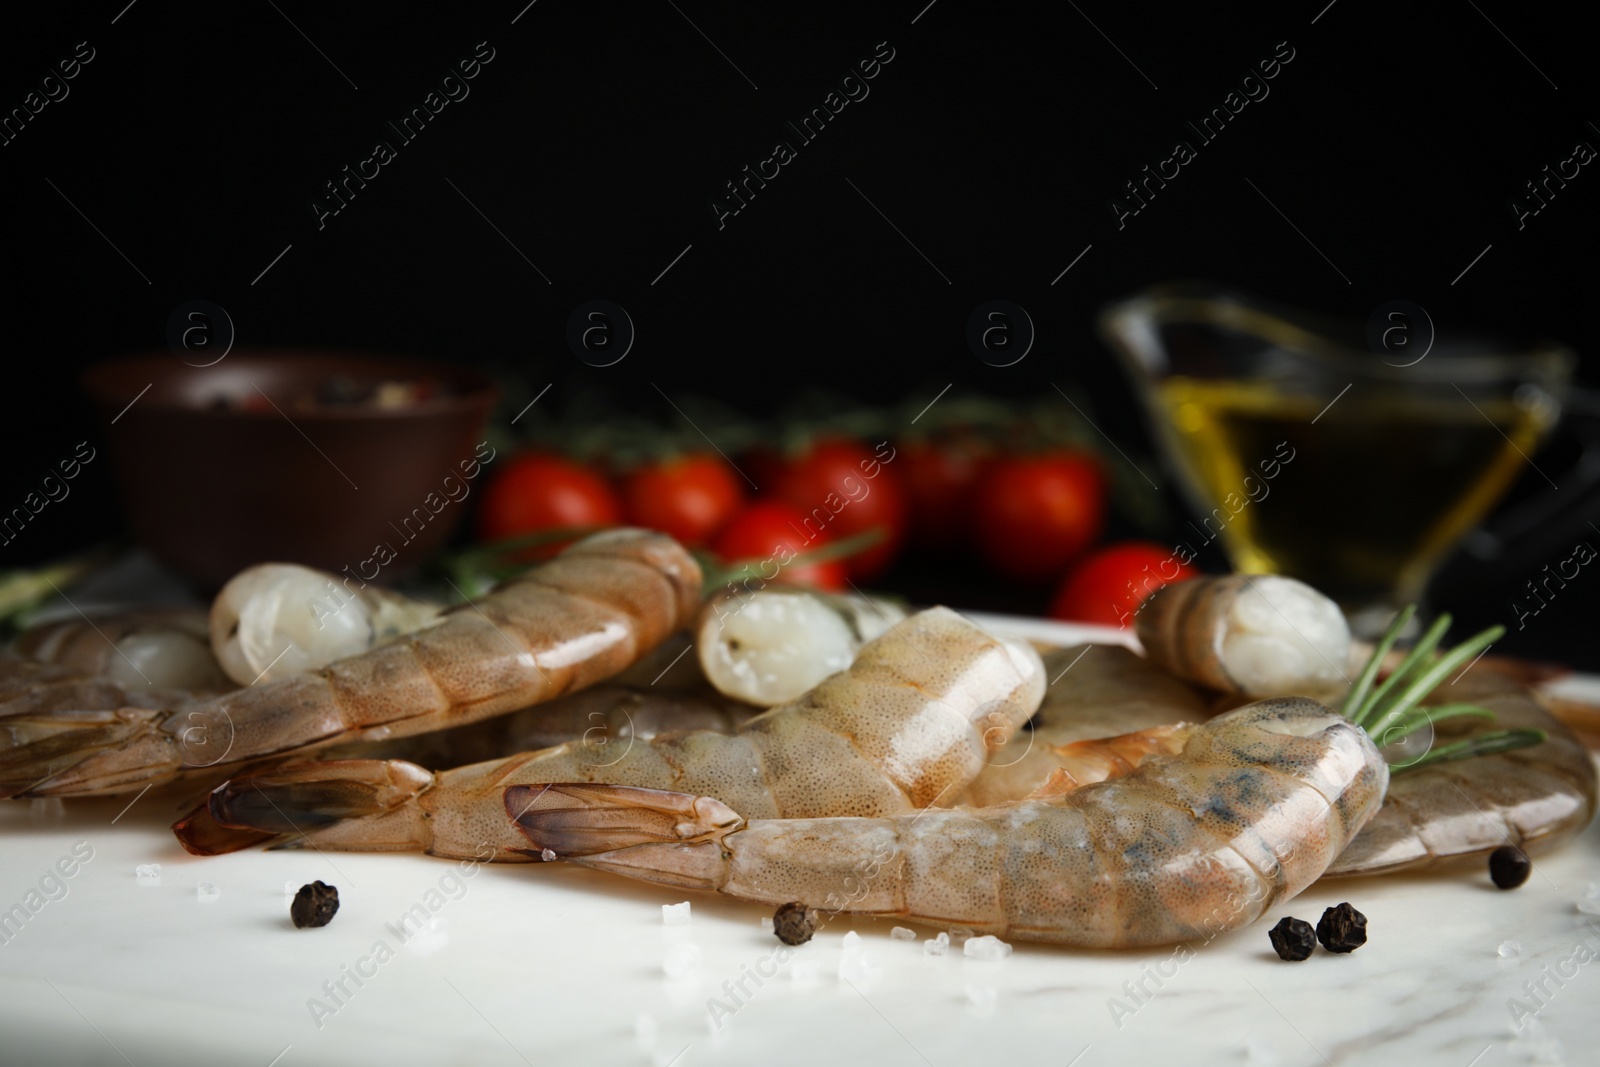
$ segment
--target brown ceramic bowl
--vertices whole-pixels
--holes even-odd
[[[477,448],[498,393],[482,376],[449,365],[381,356],[316,350],[240,349],[210,367],[196,368],[167,353],[118,358],[93,365],[81,379],[101,414],[121,495],[134,535],[163,563],[210,591],[248,565],[270,561],[296,562],[380,582],[391,581],[441,547],[463,516],[467,498],[486,477]],[[390,408],[367,403],[316,403],[336,380],[364,387],[386,381],[434,383],[436,395]]]

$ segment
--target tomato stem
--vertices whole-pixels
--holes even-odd
[[[779,574],[786,568],[801,567],[831,562],[854,556],[876,544],[887,536],[886,528],[880,525],[851,536],[798,553],[786,564],[779,564]],[[753,557],[724,561],[706,554],[701,560],[705,579],[703,587],[707,595],[738,579],[760,578],[763,582],[776,579],[777,575],[770,579],[760,574],[757,568],[775,560],[773,554],[763,558]]]

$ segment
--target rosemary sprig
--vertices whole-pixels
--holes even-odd
[[[1537,729],[1516,729],[1491,732],[1433,749],[1414,762],[1402,768],[1398,768],[1395,773],[1402,773],[1428,765],[1502,753],[1542,743],[1547,737],[1545,731]]]
[[[1377,713],[1377,708],[1388,699],[1397,686],[1429,659],[1451,623],[1451,617],[1447,614],[1442,614],[1417,642],[1401,663],[1380,686],[1365,699],[1356,711],[1355,721],[1364,725]]]
[[[1374,734],[1374,740],[1383,745],[1398,742],[1424,726],[1453,718],[1470,717],[1482,719],[1493,719],[1493,712],[1484,708],[1465,703],[1423,707],[1416,707],[1400,716],[1379,736]]]
[[[1420,656],[1406,673],[1406,684],[1388,707],[1373,707],[1363,724],[1372,735],[1378,736],[1398,717],[1417,704],[1446,677],[1474,658],[1490,644],[1504,634],[1504,627],[1494,626],[1480,633],[1445,653],[1424,668],[1425,656]],[[1442,621],[1448,621],[1448,616],[1441,616]]]
[[[1494,719],[1494,712],[1476,705],[1460,703],[1423,707],[1419,703],[1453,672],[1477,656],[1505,632],[1502,626],[1493,626],[1436,656],[1435,652],[1452,621],[1448,613],[1440,616],[1382,684],[1373,688],[1381,663],[1415,613],[1415,604],[1400,613],[1381,638],[1340,707],[1340,712],[1367,732],[1381,747],[1393,744],[1431,724],[1454,718]],[[1433,764],[1505,752],[1541,743],[1547,738],[1545,732],[1537,729],[1499,730],[1434,748],[1413,762],[1393,768],[1393,773],[1402,773]]]
[[[110,560],[112,553],[110,546],[102,545],[77,555],[35,568],[0,571],[0,632],[21,628],[29,612],[62,587],[68,587]]]
[[[1355,710],[1362,707],[1371,690],[1382,663],[1398,637],[1415,613],[1417,605],[1408,605],[1399,614],[1384,633],[1362,671],[1339,709],[1342,714],[1359,724],[1359,718]]]

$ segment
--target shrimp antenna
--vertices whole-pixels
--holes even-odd
[[[1476,657],[1505,633],[1503,625],[1490,627],[1435,657],[1434,653],[1452,622],[1450,614],[1441,614],[1379,687],[1373,688],[1383,660],[1417,610],[1415,604],[1407,606],[1388,627],[1338,710],[1363,729],[1381,746],[1394,744],[1425,726],[1455,718],[1494,719],[1494,712],[1472,704],[1460,703],[1421,707],[1420,703],[1450,674]],[[1432,764],[1506,752],[1542,743],[1548,737],[1544,731],[1535,729],[1493,731],[1437,748],[1392,772],[1401,773]]]

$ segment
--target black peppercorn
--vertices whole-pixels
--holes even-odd
[[[1531,872],[1531,860],[1519,849],[1512,846],[1503,846],[1493,851],[1489,858],[1489,869],[1492,880],[1496,886],[1502,889],[1510,889],[1518,887],[1526,882]]]
[[[812,938],[815,928],[813,916],[803,904],[796,902],[791,902],[778,907],[774,917],[774,932],[779,940],[789,945],[798,945],[806,943]]]
[[[1280,958],[1290,961],[1303,961],[1310,956],[1316,944],[1317,936],[1311,925],[1306,921],[1290,917],[1285,917],[1269,931],[1269,939]]]
[[[291,918],[297,928],[325,926],[331,921],[339,907],[339,897],[337,889],[319,880],[302,886],[295,896],[290,909]]]
[[[1367,939],[1366,927],[1367,918],[1345,901],[1325,911],[1316,928],[1317,938],[1328,952],[1348,953],[1364,944]]]

